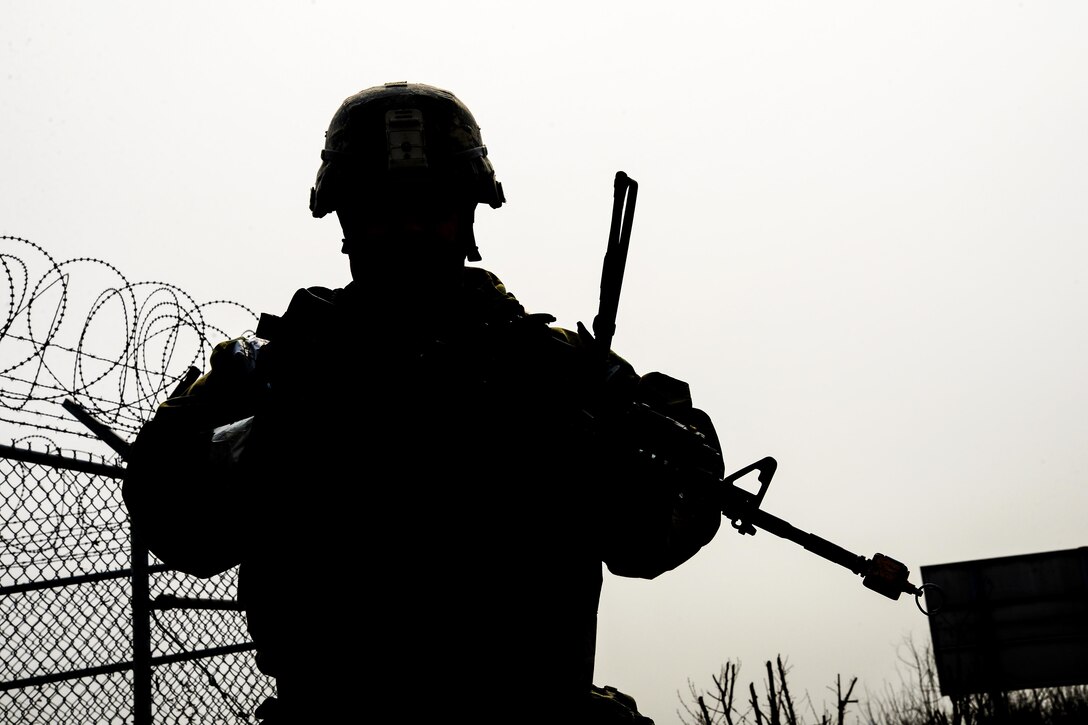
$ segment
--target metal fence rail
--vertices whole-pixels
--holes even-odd
[[[103,723],[255,723],[254,709],[274,691],[274,682],[256,670],[243,615],[236,607],[237,581],[235,569],[210,579],[198,579],[169,570],[134,543],[120,492],[121,466],[0,445],[0,723],[47,725]]]

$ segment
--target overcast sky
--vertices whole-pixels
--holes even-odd
[[[549,311],[567,328],[595,316],[615,171],[625,170],[641,184],[614,347],[642,372],[660,370],[689,382],[696,402],[714,417],[730,471],[772,454],[780,465],[763,507],[778,516],[867,557],[879,551],[906,562],[916,583],[922,566],[1083,546],[1088,466],[1086,253],[1088,170],[1088,6],[1075,2],[436,2],[0,2],[0,233],[30,239],[59,259],[91,255],[113,263],[131,280],[170,281],[200,300],[231,299],[258,311],[281,312],[297,287],[348,282],[336,218],[312,219],[306,205],[326,127],[341,100],[364,87],[400,79],[449,88],[473,109],[509,203],[477,214],[477,237],[484,261],[532,311]],[[630,693],[659,725],[671,725],[688,677],[707,687],[723,661],[740,659],[742,683],[763,678],[763,662],[781,653],[792,667],[791,688],[823,702],[837,674],[859,677],[858,695],[898,683],[898,653],[906,637],[928,643],[928,623],[909,597],[893,602],[863,588],[858,577],[766,532],[742,538],[726,526],[688,565],[650,582],[605,577],[596,680]]]

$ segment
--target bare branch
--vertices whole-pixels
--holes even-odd
[[[749,683],[750,697],[750,701],[756,722],[756,725],[762,725],[762,714],[758,705],[758,698],[754,684],[755,683]]]
[[[852,679],[845,695],[842,694],[841,679],[841,675],[836,675],[837,710],[838,716],[838,725],[844,725],[846,711],[848,704],[857,703],[857,699],[849,699],[857,681],[857,676]]]
[[[697,701],[700,708],[703,719],[703,725],[714,725],[712,718],[706,707],[704,699],[702,696],[699,696]]]
[[[786,674],[788,670],[784,667],[781,655],[777,655],[777,666],[783,704],[785,705],[786,717],[788,725],[797,725],[797,719],[793,702],[787,685]]]
[[[767,661],[765,664],[768,678],[766,683],[769,703],[769,713],[770,725],[780,725],[778,702],[778,695],[775,684],[774,673],[771,661]]]

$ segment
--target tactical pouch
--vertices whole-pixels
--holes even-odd
[[[240,451],[250,430],[246,420],[257,406],[261,387],[254,379],[255,359],[263,341],[252,337],[226,341],[217,345],[211,356],[212,373],[193,381],[189,377],[157,411],[136,437],[130,451],[121,491],[133,525],[151,552],[166,565],[181,572],[202,578],[217,575],[240,563],[244,543],[248,539],[246,507],[249,496],[243,485],[246,477],[238,475]]]
[[[169,567],[193,576],[210,578],[240,563],[243,544],[246,538],[242,525],[246,518],[241,515],[243,497],[223,460],[216,461],[212,455],[211,430],[189,429],[177,417],[163,416],[151,420],[142,430],[133,444],[121,491],[133,525],[151,552]]]

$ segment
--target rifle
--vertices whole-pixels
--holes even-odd
[[[777,459],[767,456],[721,479],[708,467],[689,463],[695,460],[720,460],[720,453],[706,442],[702,432],[638,403],[636,407],[642,426],[649,422],[657,439],[665,441],[663,457],[674,461],[705,489],[735,530],[742,535],[754,535],[759,528],[796,543],[812,553],[848,569],[862,577],[864,586],[896,601],[903,592],[914,595],[919,608],[925,614],[930,614],[921,605],[922,588],[909,583],[909,569],[899,561],[880,553],[868,558],[851,552],[817,535],[800,530],[784,520],[762,510],[760,506],[777,468]],[[602,272],[599,310],[593,321],[594,338],[602,359],[607,358],[616,327],[616,317],[628,251],[638,183],[621,170],[616,173],[611,228]],[[760,488],[753,493],[737,485],[736,481],[756,472]],[[585,326],[578,322],[579,332],[586,334]]]

